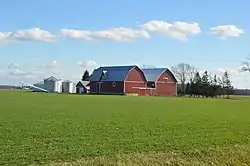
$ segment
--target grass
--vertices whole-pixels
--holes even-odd
[[[0,90],[0,164],[15,165],[38,164],[61,165],[108,165],[112,164],[117,165],[169,165],[173,164],[182,165],[201,165],[212,164],[222,165],[230,164],[239,165],[250,164],[250,110],[250,98],[239,98],[235,100],[210,99],[172,98],[150,97],[108,96],[89,96],[69,95]]]

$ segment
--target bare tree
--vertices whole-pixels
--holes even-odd
[[[185,83],[189,82],[188,81],[193,79],[195,74],[197,71],[198,70],[194,67],[186,63],[181,63],[177,65],[173,67],[172,66],[172,71],[177,79],[181,84],[182,90],[185,95]]]
[[[198,71],[198,69],[196,67],[192,66],[191,66],[190,70],[188,74],[188,75],[190,82],[192,82],[195,76]]]
[[[247,57],[245,62],[243,62],[243,68],[242,66],[241,71],[246,72],[246,71],[250,72],[250,56],[248,57]]]

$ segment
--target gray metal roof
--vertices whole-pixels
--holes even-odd
[[[145,76],[147,81],[150,82],[157,81],[157,80],[164,71],[168,72],[168,74],[172,77],[175,82],[177,82],[177,81],[173,74],[169,69],[165,68],[146,68],[141,70],[143,71],[143,72]]]
[[[44,81],[41,81],[34,84],[35,85],[44,84]]]
[[[141,70],[143,71],[143,72],[145,76],[147,81],[150,82],[148,81],[152,82],[150,81],[156,81],[161,74],[167,69],[165,68],[146,68]]]
[[[99,67],[98,69],[94,70],[92,75],[90,79],[90,81],[100,81],[102,78],[102,81],[124,81],[129,72],[132,68],[137,67],[136,65],[133,65],[129,66],[113,66]]]
[[[54,77],[55,76],[50,76],[50,77],[44,80],[45,81],[59,81],[61,80]]]
[[[73,83],[73,82],[69,80],[66,80],[62,82],[66,83]]]
[[[95,69],[92,74],[90,78],[90,81],[99,81],[101,77],[102,73],[102,71],[100,70]]]

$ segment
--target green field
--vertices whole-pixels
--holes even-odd
[[[4,164],[11,165],[39,164],[60,165],[108,165],[112,163],[119,165],[173,165],[210,165],[224,165],[228,164],[239,165],[250,164],[250,98],[237,98],[229,100],[223,99],[201,99],[170,97],[169,98],[157,97],[101,96],[86,96],[28,92],[24,91],[17,91],[0,90],[0,165]]]

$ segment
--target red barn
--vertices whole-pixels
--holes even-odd
[[[144,88],[144,90],[147,86],[147,82],[145,77],[144,74],[140,68],[135,65],[133,66],[116,66],[98,67],[100,68],[94,70],[92,75],[90,79],[90,93],[93,94],[118,94],[122,95],[127,94],[140,94],[139,89]]]
[[[147,81],[147,88],[145,93],[149,93],[150,95],[165,96],[176,96],[177,94],[177,81],[173,74],[169,69],[165,68],[150,68],[152,69],[146,68],[148,69],[142,69]]]

